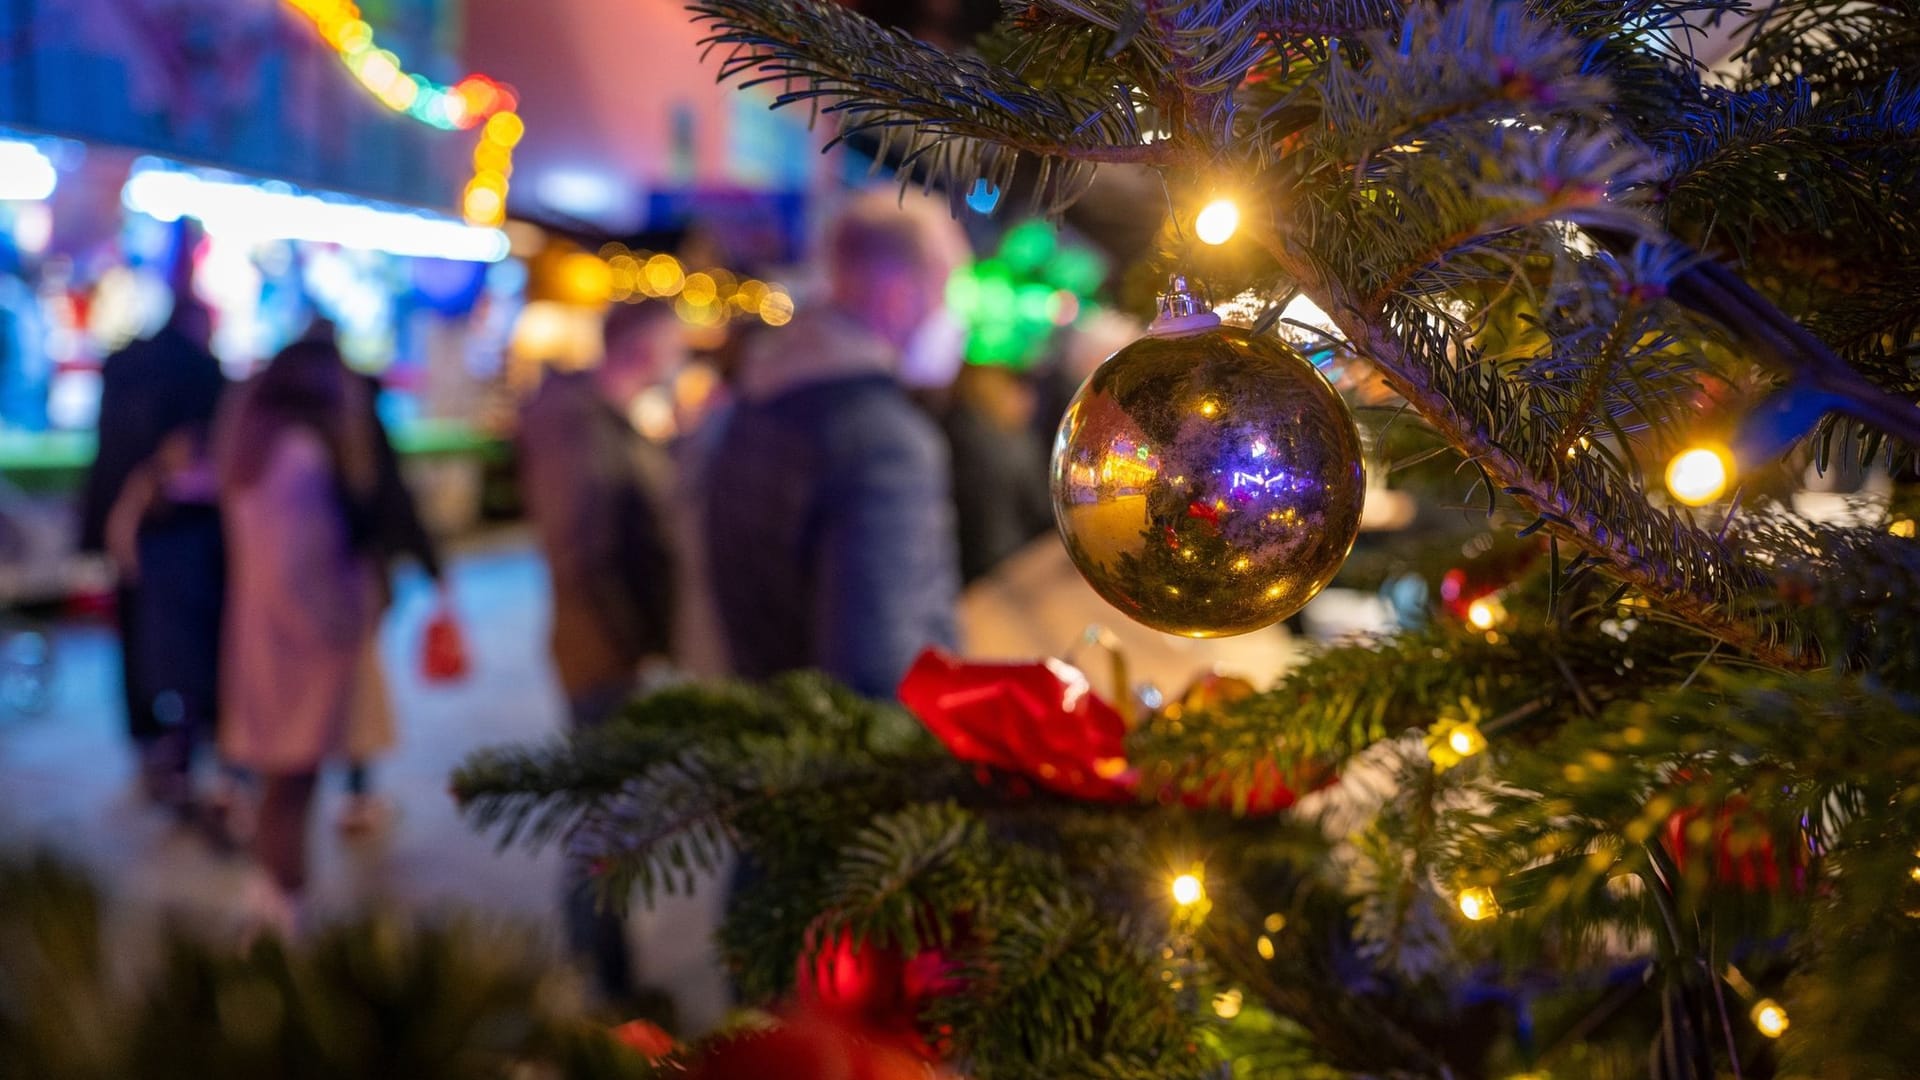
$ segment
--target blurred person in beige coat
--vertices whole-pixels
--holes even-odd
[[[228,550],[228,596],[224,630],[219,744],[227,763],[252,771],[262,780],[253,851],[278,891],[249,900],[266,922],[291,925],[306,875],[306,838],[318,771],[330,760],[367,760],[393,743],[393,725],[373,648],[383,606],[380,561],[363,534],[377,478],[373,432],[368,428],[364,381],[351,377],[332,343],[305,340],[282,351],[259,377],[235,394],[219,426],[217,455]]]

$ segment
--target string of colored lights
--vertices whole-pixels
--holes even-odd
[[[504,220],[513,149],[524,134],[524,124],[517,112],[517,97],[511,88],[476,72],[449,86],[404,70],[394,52],[377,47],[372,29],[353,0],[286,0],[290,6],[312,23],[323,40],[337,52],[344,66],[388,108],[441,130],[465,130],[480,126],[483,132],[473,154],[473,172],[464,190],[461,205],[465,219],[476,226],[499,226]]]

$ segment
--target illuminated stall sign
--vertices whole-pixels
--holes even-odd
[[[133,148],[309,186],[455,213],[472,171],[473,140],[390,110],[360,84],[303,18],[279,0],[14,0],[0,6],[0,41],[23,43],[0,69],[0,122],[97,143]],[[381,40],[404,55],[429,61],[441,52],[433,38],[445,0],[387,0]]]

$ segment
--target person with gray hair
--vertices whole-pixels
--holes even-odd
[[[948,278],[965,252],[965,240],[948,216],[918,202],[903,208],[891,194],[858,197],[830,224],[823,245],[828,292],[821,303],[803,306],[788,326],[768,330],[747,348],[738,380],[739,399],[717,433],[706,469],[705,536],[715,603],[735,671],[755,680],[793,669],[818,668],[871,698],[891,696],[913,657],[926,645],[955,646],[959,575],[945,440],[910,397],[902,374],[941,367],[922,362]]]

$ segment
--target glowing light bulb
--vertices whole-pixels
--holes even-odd
[[[1751,1010],[1750,1017],[1757,1030],[1769,1039],[1778,1039],[1790,1026],[1790,1020],[1784,1008],[1771,998],[1765,998],[1757,1002]]]
[[[1195,221],[1195,233],[1203,243],[1217,246],[1225,243],[1233,237],[1239,224],[1240,214],[1236,205],[1230,199],[1220,198],[1208,203],[1200,212]]]
[[[1490,630],[1504,620],[1506,613],[1504,606],[1496,597],[1484,597],[1472,601],[1467,612],[1468,621],[1476,628],[1482,630]]]
[[[487,121],[484,130],[485,138],[508,147],[516,145],[524,135],[525,124],[517,114],[509,111],[503,111],[496,114]]]
[[[1726,491],[1732,472],[1732,462],[1724,450],[1701,446],[1687,449],[1674,457],[1666,470],[1665,479],[1669,491],[1676,500],[1688,506],[1702,506],[1719,498]]]
[[[1469,757],[1481,752],[1487,747],[1487,740],[1475,724],[1463,723],[1448,734],[1448,746],[1462,758]]]
[[[469,186],[463,201],[463,215],[468,222],[481,225],[497,224],[504,216],[504,201],[500,192],[491,186]]]
[[[1480,921],[1498,915],[1501,909],[1491,889],[1483,886],[1475,886],[1462,891],[1458,897],[1458,906],[1463,915],[1471,921]]]
[[[1173,880],[1171,889],[1174,900],[1182,906],[1190,906],[1200,901],[1204,895],[1204,887],[1199,877],[1193,874],[1181,874]]]
[[[1237,989],[1230,989],[1215,995],[1213,1002],[1213,1009],[1218,1017],[1230,1020],[1236,1017],[1241,1012],[1244,1000],[1242,992]]]

